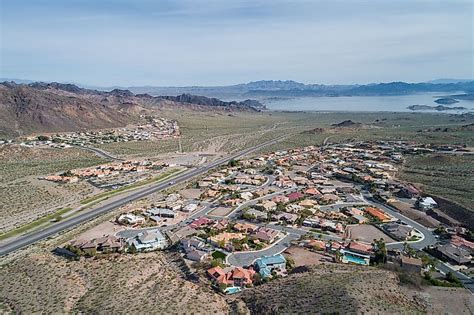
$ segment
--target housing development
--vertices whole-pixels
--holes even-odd
[[[397,171],[407,156],[428,152],[462,149],[440,145],[420,145],[414,142],[398,141],[366,141],[321,146],[310,146],[240,159],[234,159],[177,189],[170,188],[151,203],[129,208],[111,220],[94,227],[57,248],[55,253],[68,259],[87,259],[125,255],[147,255],[147,252],[161,250],[176,252],[183,258],[190,273],[207,280],[209,286],[224,294],[232,294],[287,275],[294,269],[309,264],[349,264],[367,266],[387,263],[410,273],[423,274],[427,280],[449,284],[453,276],[474,291],[471,279],[474,243],[468,240],[468,231],[463,227],[439,228],[448,223],[439,211],[437,201],[397,178]],[[64,185],[85,177],[112,177],[124,172],[150,172],[167,166],[148,161],[128,161],[109,165],[91,170],[72,170],[67,174],[45,177]]]

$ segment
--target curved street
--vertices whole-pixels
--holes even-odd
[[[285,136],[279,137],[219,159],[207,165],[191,169],[190,171],[183,173],[157,184],[153,184],[144,188],[138,190],[122,198],[109,202],[106,204],[56,223],[44,229],[26,234],[12,240],[3,242],[0,248],[0,256],[6,255],[10,253],[35,243],[41,240],[52,236],[60,232],[64,231],[91,220],[101,215],[114,210],[132,201],[140,199],[149,195],[177,184],[182,183],[196,176],[204,174],[214,168],[225,164],[233,159],[237,159],[241,157],[282,140]]]

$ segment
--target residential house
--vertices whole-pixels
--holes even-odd
[[[412,226],[395,223],[387,223],[382,226],[383,230],[388,234],[395,239],[399,241],[405,241],[411,238],[415,229]]]
[[[269,243],[273,243],[275,240],[279,235],[279,231],[270,228],[260,227],[258,230],[251,234],[252,239],[257,239],[261,241]]]
[[[314,218],[307,218],[303,221],[302,225],[304,226],[318,228],[316,227],[320,227],[320,225],[321,219],[317,217],[312,217]]]
[[[257,226],[249,223],[236,223],[233,228],[237,231],[244,233],[250,233],[254,232],[257,228]]]
[[[127,214],[123,214],[118,217],[117,221],[122,224],[137,225],[144,224],[145,222],[145,218],[142,216],[136,215],[132,213],[125,213]]]
[[[472,257],[469,251],[461,247],[456,246],[452,244],[446,244],[444,245],[440,245],[436,247],[436,251],[441,258],[458,265],[467,265],[471,263]]]
[[[214,225],[212,227],[217,230],[220,231],[222,231],[226,229],[229,223],[230,222],[226,219],[222,219],[217,221],[216,221]]]
[[[159,249],[163,249],[167,247],[168,243],[166,239],[161,232],[157,228],[152,230],[146,230],[137,234],[136,236],[131,238],[127,240],[128,245],[132,247],[138,251],[151,251]]]
[[[157,217],[160,218],[164,217],[165,218],[174,218],[176,214],[175,211],[172,210],[167,208],[160,208],[156,207],[154,208],[148,209],[144,211],[144,214],[148,216],[152,219]]]
[[[391,217],[383,211],[380,209],[372,207],[369,207],[365,208],[366,213],[382,222],[387,222],[391,221]]]
[[[329,204],[336,203],[338,200],[339,202],[339,197],[337,195],[331,194],[325,194],[321,197],[321,201],[325,203],[331,203]]]
[[[267,213],[251,208],[251,209],[246,210],[245,213],[246,216],[251,217],[258,221],[263,221],[267,220],[268,216]]]
[[[103,254],[117,252],[123,250],[123,244],[122,239],[110,235],[106,235],[106,236],[95,238],[89,241],[81,241],[83,240],[76,241],[72,241],[69,245],[70,247],[79,249],[87,255],[93,256],[98,253],[105,253]]]
[[[245,238],[246,237],[244,234],[240,233],[226,232],[224,232],[210,237],[210,241],[212,245],[220,247],[227,247],[230,245],[232,245],[232,241],[235,240],[241,240]]]
[[[257,259],[254,265],[256,269],[260,274],[263,278],[267,278],[271,277],[273,271],[278,274],[284,274],[286,271],[286,261],[285,257],[281,254],[270,256],[265,256]]]
[[[285,204],[285,203],[289,202],[289,198],[285,196],[281,195],[277,195],[271,198],[272,201],[278,204],[279,203]]]
[[[424,197],[426,198],[421,198],[417,200],[416,205],[420,210],[425,211],[430,210],[434,208],[438,207],[438,205],[436,201],[431,197]]]
[[[253,199],[253,194],[250,192],[244,192],[240,194],[241,198],[247,201]]]
[[[399,190],[398,194],[400,197],[407,198],[415,198],[419,196],[420,194],[419,190],[414,187],[410,185],[406,185],[408,186],[404,186]]]
[[[301,244],[305,247],[316,250],[320,251],[324,251],[326,248],[326,244],[324,241],[320,240],[313,239],[309,239],[301,242]]]
[[[185,258],[189,259],[189,260],[197,262],[201,262],[207,258],[208,256],[209,258],[209,253],[205,251],[193,249],[193,250],[190,251],[186,253]]]
[[[293,202],[301,199],[304,198],[304,194],[303,194],[299,192],[294,192],[287,195],[287,196],[290,202]]]
[[[422,268],[422,263],[421,259],[417,258],[415,258],[403,255],[401,258],[400,263],[401,268],[408,272],[415,273],[419,274],[421,272]]]
[[[322,193],[320,191],[313,187],[311,187],[307,189],[303,192],[307,195],[315,198],[318,198],[322,196]]]
[[[297,204],[305,208],[312,208],[317,205],[317,204],[318,203],[313,200],[309,199],[306,199],[302,200]]]
[[[271,211],[276,209],[277,205],[276,203],[270,200],[265,200],[259,204],[261,207],[267,211]]]
[[[192,212],[196,210],[197,210],[198,204],[194,203],[190,203],[188,204],[182,208],[183,213],[184,212],[188,212],[186,213]]]
[[[252,284],[255,272],[252,267],[247,269],[240,267],[236,267],[228,271],[226,271],[220,267],[215,267],[208,270],[207,269],[207,273],[211,280],[217,284],[217,285],[226,287],[231,286],[243,287],[248,286]]]
[[[208,226],[209,226],[214,223],[214,221],[205,217],[200,217],[200,218],[193,221],[189,226],[196,229],[197,228],[202,228]]]
[[[297,219],[298,219],[298,215],[293,213],[290,213],[284,212],[276,215],[273,215],[272,219],[278,220],[279,221],[283,221],[290,224],[294,224]]]

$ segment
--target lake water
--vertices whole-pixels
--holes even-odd
[[[268,109],[273,110],[298,111],[362,111],[371,112],[378,111],[401,112],[411,112],[407,107],[411,105],[423,105],[436,106],[440,104],[433,102],[443,94],[437,93],[425,93],[423,94],[417,94],[397,96],[364,96],[342,97],[306,97],[286,99],[266,99],[261,101]],[[474,111],[474,101],[466,101],[462,100],[457,103],[450,105],[444,105],[447,107],[463,107],[468,108],[465,110],[433,111],[430,112],[444,113],[461,113]],[[431,111],[415,111],[418,112],[429,112]]]

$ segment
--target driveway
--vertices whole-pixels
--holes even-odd
[[[226,260],[228,264],[235,266],[248,266],[252,264],[257,259],[264,256],[269,256],[281,253],[290,246],[292,241],[299,239],[300,235],[294,234],[287,234],[286,236],[270,247],[259,251],[243,252],[233,253],[228,256]]]

